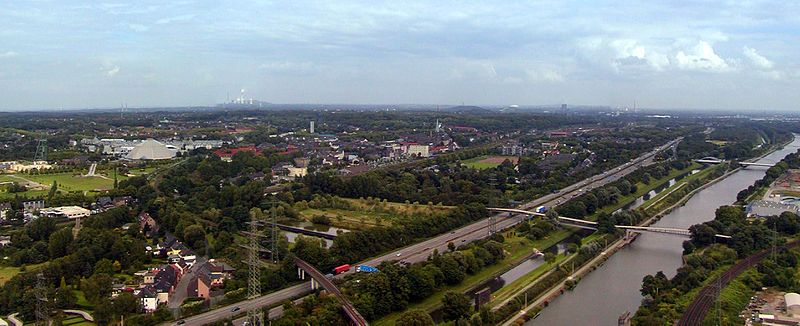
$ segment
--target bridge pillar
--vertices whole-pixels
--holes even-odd
[[[298,274],[297,274],[299,279],[304,280],[305,278],[305,270],[301,269],[303,268],[298,268]]]
[[[317,289],[317,285],[315,279],[312,278],[311,281],[311,288],[312,290],[316,290]]]

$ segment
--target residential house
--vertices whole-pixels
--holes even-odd
[[[187,288],[187,296],[207,299],[210,298],[212,283],[210,278],[208,274],[202,273],[197,273],[197,275],[192,278]]]
[[[147,286],[140,289],[137,295],[140,301],[140,303],[144,311],[149,313],[153,312],[157,309],[158,305],[158,300],[157,296],[155,292],[151,286]]]

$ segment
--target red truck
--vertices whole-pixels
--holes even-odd
[[[351,266],[349,264],[345,264],[334,268],[335,275],[336,274],[340,274],[349,271]]]

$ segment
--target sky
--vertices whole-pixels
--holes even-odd
[[[213,105],[240,96],[276,103],[534,105],[568,104],[597,105],[657,108],[797,110],[800,103],[800,1],[427,1],[162,1],[39,1],[0,1],[0,110],[24,110],[73,108]]]

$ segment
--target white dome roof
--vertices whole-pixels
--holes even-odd
[[[800,306],[800,294],[794,293],[786,293],[785,296],[785,300],[787,308],[789,307],[796,306]]]
[[[173,149],[169,149],[166,145],[153,139],[148,139],[136,146],[129,152],[126,158],[134,160],[152,160],[169,159],[176,156],[177,151]]]

